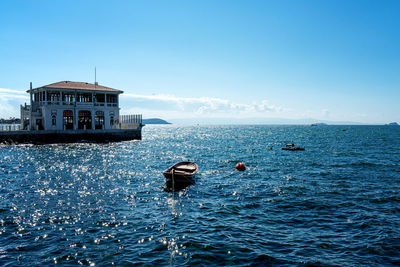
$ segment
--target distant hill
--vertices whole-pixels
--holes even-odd
[[[398,126],[400,125],[396,122],[393,122],[385,125],[392,126]]]
[[[144,124],[172,124],[162,119],[158,118],[150,118],[148,119],[143,119],[142,122]]]
[[[214,118],[199,117],[197,118],[177,119],[173,119],[171,122],[174,124],[207,124],[211,125],[238,124],[248,124],[261,124],[265,125],[269,124],[290,125],[309,125],[314,124],[317,120],[319,124],[320,123],[324,123],[330,125],[367,125],[366,123],[362,123],[349,121],[337,121],[319,120],[311,118],[301,119],[296,119],[274,118],[235,118],[231,117],[221,118],[214,117]]]

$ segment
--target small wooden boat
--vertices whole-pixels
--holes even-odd
[[[187,161],[183,161],[175,164],[164,171],[163,174],[166,179],[167,187],[176,187],[174,186],[180,187],[183,185],[189,185],[194,183],[193,179],[195,175],[198,171],[198,166],[196,163]]]
[[[286,147],[283,147],[282,150],[297,151],[303,151],[306,149],[304,148],[295,146],[294,144],[287,144]]]

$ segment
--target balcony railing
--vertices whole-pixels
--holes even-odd
[[[119,118],[119,123],[121,129],[135,129],[142,126],[142,116],[141,114],[137,114],[135,115],[120,115]]]
[[[71,106],[76,104],[78,106],[101,106],[114,107],[118,107],[118,103],[114,103],[96,102],[83,102],[65,101],[47,101],[43,103],[45,103],[48,105],[58,105]]]
[[[0,131],[18,131],[22,129],[21,124],[0,124]]]
[[[124,124],[124,123],[141,124],[142,124],[142,115],[140,114],[137,114],[133,115],[120,115],[119,117],[120,123]]]

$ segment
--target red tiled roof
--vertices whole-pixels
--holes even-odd
[[[96,85],[91,83],[83,82],[62,81],[60,82],[54,83],[39,87],[33,89],[47,88],[58,89],[71,89],[80,90],[95,91],[114,92],[119,93],[123,93],[123,91],[107,87],[100,85]],[[29,91],[30,90],[26,91],[29,92]]]

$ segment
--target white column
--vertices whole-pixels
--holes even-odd
[[[78,113],[75,107],[73,110],[73,117],[74,115],[73,120],[74,124],[73,129],[76,130],[77,130],[78,126]]]
[[[95,129],[95,112],[92,108],[91,112],[91,116],[92,120],[91,122],[92,126],[92,129]]]

